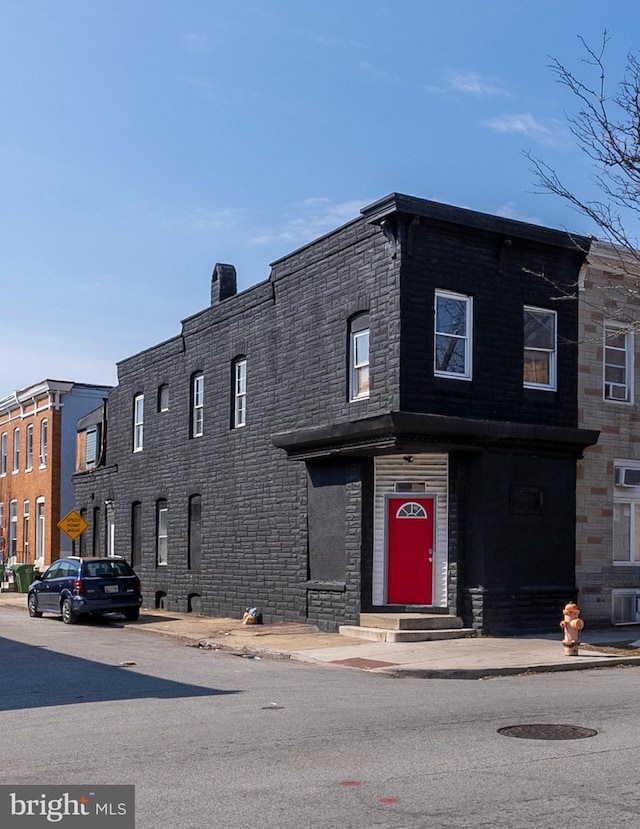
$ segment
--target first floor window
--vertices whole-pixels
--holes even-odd
[[[131,563],[134,568],[139,567],[142,562],[142,506],[141,502],[135,502],[132,504],[131,517]]]
[[[14,557],[17,555],[17,538],[18,516],[17,510],[18,506],[18,502],[15,500],[11,500],[9,507],[9,550],[8,552],[9,556]]]
[[[556,386],[556,312],[536,308],[524,307],[524,362],[523,381],[525,387],[555,390]]]
[[[167,565],[168,561],[168,513],[167,502],[164,500],[159,500],[156,505],[156,560],[158,566]]]
[[[637,544],[640,527],[640,503],[614,503],[613,520],[613,558],[615,563],[633,563],[640,560],[640,551]]]
[[[202,534],[202,520],[201,499],[201,495],[192,495],[189,499],[188,532],[188,568],[194,570],[200,570],[201,566]]]
[[[434,345],[435,361],[435,375],[459,379],[471,379],[472,375],[472,297],[444,291],[435,291],[435,341]]]
[[[27,499],[23,504],[23,526],[22,530],[23,544],[23,563],[29,563],[30,552],[29,535],[30,504],[30,503]]]
[[[36,502],[36,558],[43,559],[45,554],[45,498],[39,497]]]
[[[613,512],[613,536],[612,543],[614,564],[640,564],[640,463],[618,461],[615,465],[615,482]]]

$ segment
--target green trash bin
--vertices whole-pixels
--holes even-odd
[[[16,564],[11,567],[14,574],[14,581],[15,591],[21,593],[28,593],[30,585],[33,581],[34,569],[34,564]]]

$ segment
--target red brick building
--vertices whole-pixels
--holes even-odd
[[[43,568],[61,555],[72,553],[72,541],[57,528],[58,522],[73,506],[72,476],[75,470],[76,428],[77,419],[101,405],[111,387],[52,380],[44,380],[0,399],[0,557],[9,564],[30,563]]]

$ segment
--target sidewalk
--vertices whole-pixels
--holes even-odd
[[[631,648],[630,643],[640,640],[640,626],[618,627],[584,632],[578,657],[564,656],[560,628],[557,635],[510,637],[484,637],[410,643],[384,643],[367,641],[320,631],[312,625],[289,623],[242,626],[239,619],[221,618],[143,609],[138,622],[123,624],[126,629],[171,637],[185,644],[210,650],[226,651],[250,658],[282,658],[337,667],[353,668],[400,677],[477,679],[508,675],[613,667],[621,665],[640,666],[640,648]],[[0,591],[0,606],[26,611],[26,594]]]

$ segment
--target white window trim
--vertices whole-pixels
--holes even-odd
[[[234,428],[241,428],[246,426],[247,402],[247,360],[244,358],[235,361],[234,382]]]
[[[17,474],[20,470],[20,428],[16,427],[13,431],[13,441],[12,464],[12,474]]]
[[[545,314],[553,317],[554,321],[554,341],[552,350],[532,347],[528,347],[525,342],[523,345],[523,357],[525,350],[536,351],[550,355],[549,368],[549,384],[528,382],[523,380],[523,385],[525,388],[538,389],[548,391],[557,391],[557,347],[558,325],[557,312],[551,309],[529,306],[524,306],[523,310],[523,314],[528,311],[532,312]]]
[[[603,360],[602,366],[603,376],[602,388],[603,400],[609,403],[628,405],[632,405],[634,401],[634,369],[635,343],[633,331],[627,326],[608,320],[604,325]],[[607,386],[617,386],[621,384],[606,383],[607,348],[618,348],[607,344],[607,330],[614,330],[625,335],[625,369],[626,383],[622,386],[625,390],[625,398],[621,399],[611,396],[612,388],[607,396]]]
[[[31,472],[33,468],[33,444],[34,440],[33,433],[33,425],[31,424],[27,426],[26,435],[25,458],[26,465],[24,470],[27,472]]]
[[[163,567],[168,565],[168,506],[166,502],[162,502],[164,506],[157,505],[156,512],[156,548],[157,566]],[[161,538],[165,543],[161,545]],[[163,546],[162,554],[161,558],[161,546]]]
[[[204,433],[204,373],[196,373],[192,379],[192,425],[191,436],[194,438],[202,437]]]
[[[370,387],[368,382],[366,391],[362,392],[359,391],[360,384],[359,379],[361,372],[365,369],[369,370],[370,366],[370,329],[368,327],[352,331],[350,341],[350,401],[367,400],[370,396]],[[367,359],[359,362],[357,359],[357,346],[358,340],[365,336],[367,340]]]
[[[440,289],[436,289],[434,303],[434,375],[440,377],[470,381],[472,380],[473,323],[473,297]],[[464,335],[458,335],[438,331],[437,325],[438,309],[438,301],[440,299],[453,299],[464,303],[466,307],[465,314],[466,329]],[[446,337],[463,341],[465,345],[464,362],[464,372],[449,371],[437,368],[437,341],[439,336]]]
[[[35,553],[37,559],[43,561],[45,552],[46,528],[45,498],[41,496],[36,499],[36,512],[35,516],[36,524],[36,544]]]
[[[39,466],[41,469],[47,467],[48,457],[48,419],[43,419],[40,424],[40,443]]]
[[[630,545],[630,559],[627,561],[617,560],[613,557],[615,554],[615,549],[613,541],[613,526],[612,531],[611,547],[612,549],[612,562],[614,567],[628,567],[636,568],[640,567],[640,544],[636,551],[633,547],[633,540],[636,536],[636,513],[635,506],[640,504],[640,486],[619,486],[614,484],[613,501],[613,505],[627,505],[631,507],[629,519],[630,523],[629,541]],[[640,463],[637,461],[614,459],[614,469],[618,467],[625,467],[640,470]]]
[[[144,394],[139,394],[134,397],[133,416],[133,451],[134,453],[143,451],[144,441]]]

